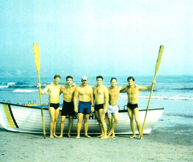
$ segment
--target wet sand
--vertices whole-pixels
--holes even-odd
[[[89,162],[106,161],[117,162],[132,161],[137,162],[156,161],[172,161],[176,162],[189,161],[193,161],[193,126],[190,122],[190,125],[185,124],[175,125],[168,127],[154,127],[150,135],[144,135],[142,140],[129,138],[130,135],[117,135],[116,138],[102,140],[93,135],[92,138],[86,138],[82,136],[80,139],[76,139],[74,135],[70,138],[67,137],[50,139],[48,134],[46,139],[43,138],[43,135],[20,133],[10,132],[0,127],[0,161],[6,162],[19,161],[39,162],[46,161],[50,162],[57,161],[80,161]]]

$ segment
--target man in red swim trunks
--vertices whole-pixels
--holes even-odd
[[[139,91],[142,90],[140,91],[145,91],[151,89],[154,83],[155,85],[156,81],[154,80],[152,84],[147,87],[142,87],[135,84],[134,83],[135,79],[132,77],[128,77],[127,80],[129,84],[129,85],[123,90],[127,92],[128,96],[128,103],[127,105],[128,113],[130,120],[130,124],[133,134],[134,135],[129,138],[134,138],[136,137],[135,132],[134,118],[135,116],[136,125],[137,123],[137,128],[139,132],[139,139],[142,139],[141,128],[141,126],[139,122],[139,114],[138,103]]]

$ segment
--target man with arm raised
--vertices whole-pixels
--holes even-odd
[[[54,77],[54,83],[51,84],[46,86],[42,91],[41,89],[41,94],[45,94],[47,91],[49,95],[49,105],[50,121],[50,138],[59,137],[56,134],[56,126],[59,113],[59,98],[61,85],[58,85],[60,81],[61,77],[61,76],[56,74]],[[39,85],[38,83],[38,87],[41,87],[40,83]]]
[[[152,84],[147,87],[137,86],[139,85],[134,84],[135,79],[132,77],[128,77],[127,80],[129,85],[128,85],[126,89],[125,89],[128,95],[128,103],[127,105],[128,113],[130,120],[130,125],[133,132],[133,136],[129,137],[131,138],[135,138],[136,137],[135,132],[134,117],[137,125],[137,128],[139,132],[139,139],[142,139],[141,128],[141,126],[139,122],[139,114],[138,103],[139,91],[145,91],[151,89],[154,83],[155,85],[156,81],[154,80]]]

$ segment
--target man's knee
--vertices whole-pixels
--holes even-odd
[[[88,122],[89,121],[89,117],[85,117],[84,120],[84,122]]]
[[[118,122],[118,118],[115,118],[114,121],[117,125]]]
[[[130,117],[130,122],[134,122],[134,118],[132,117]]]
[[[73,120],[73,116],[70,116],[69,119],[70,122],[74,121]]]
[[[138,126],[140,124],[139,119],[135,119],[135,121],[137,124]]]

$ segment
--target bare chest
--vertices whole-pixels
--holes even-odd
[[[128,95],[134,95],[139,93],[139,89],[135,87],[132,87],[127,90]]]
[[[91,93],[90,89],[86,88],[80,88],[79,90],[79,94],[82,95],[89,95]]]
[[[63,88],[65,87],[61,88],[61,92],[66,95],[70,95],[73,94],[73,93],[75,89],[73,88]]]
[[[48,91],[50,92],[48,93],[52,93],[59,94],[60,92],[60,86],[50,86]]]
[[[105,91],[104,90],[103,88],[95,88],[94,91],[94,95],[103,95]]]
[[[116,87],[116,89],[110,89],[109,92],[110,97],[115,97],[119,96],[119,91]]]

